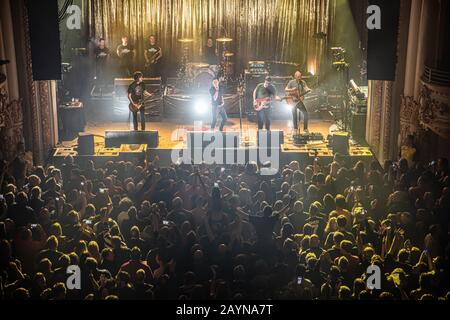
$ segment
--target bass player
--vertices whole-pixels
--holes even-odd
[[[258,129],[261,130],[265,127],[267,131],[270,131],[270,127],[272,107],[271,104],[272,100],[281,100],[276,94],[276,88],[271,84],[272,80],[270,77],[266,77],[264,82],[257,85],[253,93],[254,108],[257,113],[258,123]]]

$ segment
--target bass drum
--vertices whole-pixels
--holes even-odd
[[[187,64],[187,74],[188,78],[193,79],[200,73],[205,70],[208,70],[210,66],[211,65],[201,62],[196,62],[194,63],[192,62]]]
[[[215,75],[213,71],[209,69],[206,69],[196,75],[193,82],[193,89],[200,92],[208,92],[212,84],[212,82],[215,77]]]

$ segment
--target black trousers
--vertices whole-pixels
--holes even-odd
[[[308,113],[304,104],[302,101],[299,101],[296,106],[292,108],[293,122],[294,129],[298,130],[298,126],[299,118],[298,111],[300,111],[302,113],[304,121],[304,129],[305,131],[308,130]]]
[[[221,117],[222,118],[220,126],[220,131],[223,131],[224,125],[225,125],[228,118],[227,115],[225,108],[223,106],[219,106],[213,105],[212,112],[212,118],[211,129],[213,129],[216,127],[218,115],[219,113]]]
[[[265,126],[267,131],[270,131],[270,127],[271,119],[270,120],[272,110],[270,109],[272,108],[268,108],[266,109],[262,109],[262,110],[257,112],[258,124],[258,129],[260,130],[264,129],[264,124]]]
[[[143,132],[145,129],[145,109],[143,105],[140,110],[136,112],[132,112],[133,120],[133,124],[135,132],[136,131],[138,130],[138,113],[140,113],[141,129]]]

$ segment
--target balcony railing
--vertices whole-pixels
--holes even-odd
[[[432,68],[425,66],[424,71],[424,73],[422,77],[422,80],[427,83],[442,86],[450,86],[450,72],[445,71]]]

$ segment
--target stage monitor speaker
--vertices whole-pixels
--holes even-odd
[[[58,14],[59,12],[57,0],[48,0],[42,1],[30,0],[26,2],[28,11],[28,15],[30,39],[32,62],[33,80],[61,80],[61,66],[62,62],[61,57],[60,40],[59,21]]]
[[[332,137],[332,143],[331,145],[334,153],[339,153],[343,155],[348,155],[349,153],[349,138],[350,136],[348,132],[335,132]]]
[[[369,5],[375,5],[379,7],[381,11],[381,29],[368,30],[367,64],[368,80],[379,80],[394,81],[395,79],[397,59],[397,53],[398,33],[400,9],[400,0],[369,0]]]
[[[264,130],[258,130],[257,136],[257,140],[258,146],[260,149],[261,147],[269,149],[277,149],[281,148],[281,145],[284,144],[284,132],[279,130],[274,130],[270,131]]]
[[[158,148],[159,142],[158,131],[105,131],[105,144],[106,148],[119,147],[124,144],[146,144],[148,148]]]
[[[78,155],[94,155],[95,151],[94,142],[94,136],[93,134],[85,133],[79,133],[78,140],[78,150],[77,148]]]
[[[221,139],[220,145],[224,148],[238,148],[240,144],[240,137],[239,132],[214,132],[192,131],[188,131],[187,134],[187,148],[190,150],[197,148],[205,149],[207,146],[216,141],[217,138]],[[201,145],[199,144],[201,140]]]

